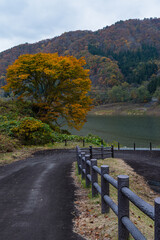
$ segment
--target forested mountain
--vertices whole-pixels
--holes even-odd
[[[85,67],[90,69],[90,77],[93,85],[92,92],[93,95],[98,101],[103,102],[112,100],[113,101],[129,101],[129,94],[132,100],[138,98],[138,94],[143,95],[142,91],[145,95],[145,101],[157,91],[157,95],[160,84],[159,74],[160,70],[160,18],[153,19],[135,20],[120,21],[111,26],[108,26],[100,30],[94,32],[90,31],[77,31],[65,33],[58,37],[41,41],[34,44],[23,44],[0,53],[0,75],[1,85],[5,85],[5,78],[6,68],[21,54],[31,53],[31,54],[40,52],[51,53],[57,52],[61,55],[73,55],[78,58],[85,57],[87,63]],[[111,98],[113,94],[115,97],[115,91],[124,93],[118,96],[119,100]]]

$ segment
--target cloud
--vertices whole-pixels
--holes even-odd
[[[159,16],[160,4],[159,0],[151,0],[153,1],[145,0],[120,0],[82,0],[80,1],[72,0],[11,0],[0,0],[0,30],[1,34],[0,39],[0,51],[15,45],[26,42],[34,42],[39,40],[56,36],[68,31],[81,29],[82,30],[96,30],[112,24],[120,20],[124,20],[134,18],[157,17]]]

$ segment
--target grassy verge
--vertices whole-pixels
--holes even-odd
[[[54,144],[50,143],[43,146],[22,146],[21,148],[12,150],[12,152],[1,152],[0,155],[0,166],[5,164],[9,164],[13,162],[21,160],[31,156],[37,151],[45,150],[50,149],[75,149],[78,144],[79,147],[83,147],[83,143],[82,142],[78,142],[74,141],[75,142],[69,141],[66,147],[64,142],[58,143],[60,142],[55,142]],[[85,147],[89,147],[91,145],[95,147],[97,147],[97,144],[85,143]]]
[[[75,219],[75,223],[74,228],[75,232],[83,236],[88,240],[98,239],[99,240],[109,240],[111,239],[116,240],[118,235],[118,225],[117,216],[110,210],[110,214],[101,214],[101,209],[100,202],[101,204],[100,195],[92,199],[91,196],[91,190],[85,187],[84,181],[81,181],[81,177],[76,174],[76,165],[74,168],[73,175],[77,189],[76,193],[77,197],[75,204],[79,214]],[[98,166],[105,165],[109,165],[110,169],[110,175],[116,179],[118,175],[122,174],[129,175],[130,179],[130,189],[134,192],[140,197],[144,200],[152,205],[154,204],[154,198],[159,196],[153,192],[146,183],[144,179],[133,171],[134,170],[120,159],[106,159],[98,161]],[[132,204],[130,204],[130,218],[137,227],[145,236],[148,240],[154,239],[153,235],[154,233],[154,222],[150,218],[145,215],[136,207]],[[117,190],[110,185],[110,194],[112,199],[117,203]],[[129,239],[133,239],[131,235]]]

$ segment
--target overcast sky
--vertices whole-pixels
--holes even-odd
[[[138,18],[140,19],[154,17],[160,17],[160,0],[0,0],[0,52],[12,47],[26,42],[33,43],[41,40],[58,36],[65,32],[73,30],[92,30],[94,31],[110,25],[120,20],[124,20]]]

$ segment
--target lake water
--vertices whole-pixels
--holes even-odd
[[[89,133],[94,134],[99,136],[106,141],[110,143],[114,141],[119,142],[120,142],[121,145],[129,147],[133,146],[134,141],[135,142],[137,147],[149,147],[149,143],[152,142],[154,148],[155,147],[160,146],[160,117],[144,116],[88,116],[87,121],[83,127],[80,131],[77,131],[73,129],[71,130],[72,134],[75,134],[83,136],[88,134]]]

